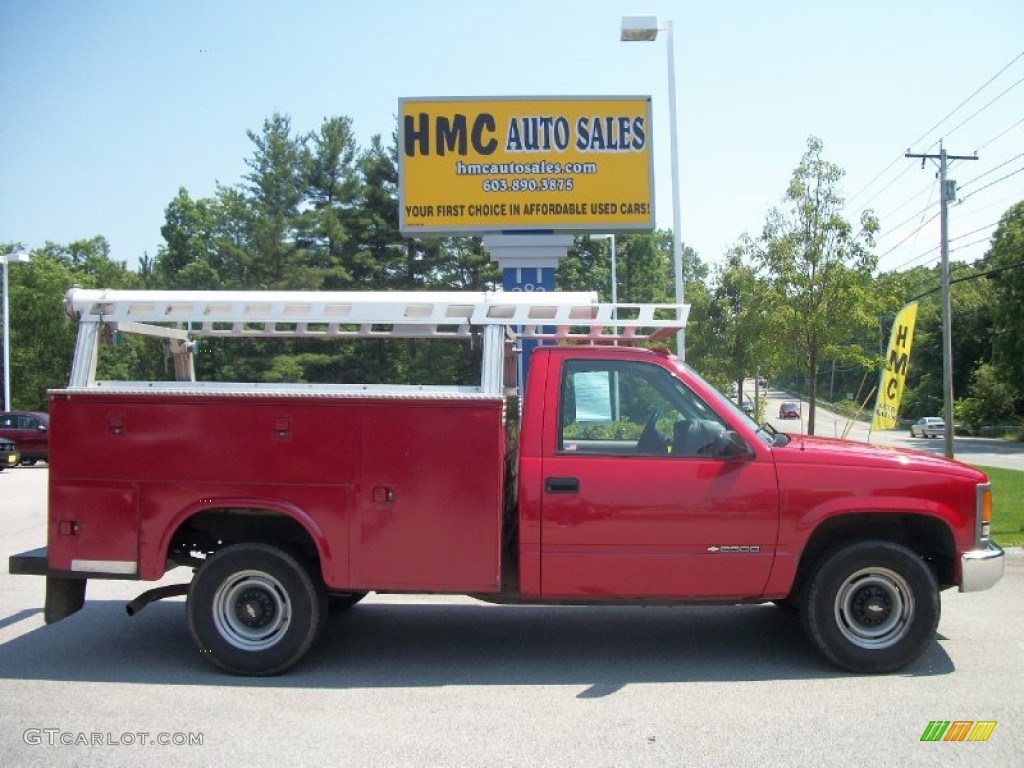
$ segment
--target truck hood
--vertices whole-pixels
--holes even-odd
[[[776,464],[791,464],[827,466],[839,466],[870,469],[881,468],[911,470],[963,477],[974,482],[985,482],[984,473],[970,466],[954,460],[915,450],[814,436],[791,435],[789,445],[773,447],[772,451]]]

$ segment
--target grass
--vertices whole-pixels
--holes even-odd
[[[1013,546],[1024,546],[1024,472],[1020,471],[1000,468],[977,466],[990,477],[993,493],[993,505],[991,531],[992,539],[1002,547]]]

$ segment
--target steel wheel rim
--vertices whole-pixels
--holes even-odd
[[[215,593],[213,601],[213,619],[218,632],[231,646],[246,651],[257,651],[270,648],[280,641],[290,625],[292,614],[290,597],[280,581],[267,573],[255,570],[237,572],[222,583]]]
[[[845,638],[856,646],[866,649],[883,649],[896,644],[909,632],[915,611],[913,594],[905,578],[892,570],[881,568],[861,569],[847,577],[837,591],[834,608],[837,625]]]

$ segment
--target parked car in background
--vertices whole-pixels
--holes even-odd
[[[923,417],[916,422],[911,426],[910,433],[910,437],[935,438],[944,437],[945,431],[945,426],[944,419],[937,417]]]
[[[12,441],[0,437],[0,471],[6,468],[16,466],[20,460],[20,455],[17,449],[17,445]]]
[[[22,464],[32,465],[39,461],[48,461],[49,449],[48,441],[49,431],[49,415],[41,412],[21,412],[13,411],[0,413],[0,437],[14,441],[17,445]]]
[[[800,418],[800,409],[798,403],[791,401],[787,401],[780,404],[779,417],[781,419]]]
[[[754,403],[748,399],[744,399],[741,406],[742,411],[749,417],[754,418],[756,410]]]

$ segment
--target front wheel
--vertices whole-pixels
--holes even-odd
[[[802,616],[807,634],[822,653],[837,665],[853,672],[866,673],[892,672],[901,669],[919,657],[933,641],[940,614],[940,596],[935,576],[919,556],[904,546],[884,541],[861,541],[836,550],[821,563],[804,595]]]
[[[198,570],[189,588],[186,609],[190,631],[202,654],[217,665],[234,674],[260,676],[279,674],[297,663],[309,649],[318,635],[327,612],[326,595],[307,569],[290,554],[271,546],[260,544],[238,544],[227,547],[211,556]]]

